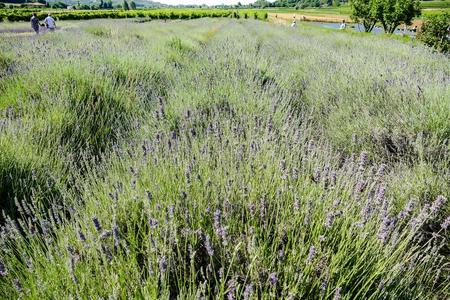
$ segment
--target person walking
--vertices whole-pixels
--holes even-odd
[[[31,28],[36,32],[34,33],[39,34],[39,20],[36,15],[37,14],[33,13],[30,21],[31,23]]]
[[[346,24],[345,20],[342,20],[342,22],[340,26],[341,31],[342,30],[346,29]]]
[[[56,23],[54,19],[52,17],[50,13],[49,13],[47,17],[45,18],[44,22],[46,26],[50,31],[54,31],[56,28]]]

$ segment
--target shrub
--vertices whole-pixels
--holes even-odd
[[[450,14],[446,13],[445,14],[433,15],[427,18],[422,27],[418,35],[418,39],[427,45],[435,49],[440,52],[447,53],[450,51]]]
[[[36,204],[44,206],[53,201],[61,201],[60,182],[65,175],[55,169],[55,159],[50,156],[47,152],[40,152],[37,147],[29,142],[24,140],[24,135],[16,136],[3,136],[0,136],[0,200],[0,209],[13,218],[18,217],[17,207],[16,203],[24,201],[28,202],[33,198]],[[4,220],[2,215],[0,215],[0,224]]]

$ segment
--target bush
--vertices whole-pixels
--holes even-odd
[[[0,136],[0,200],[0,210],[2,210],[8,215],[12,217],[17,217],[17,211],[16,202],[30,201],[32,197],[36,200],[41,199],[46,199],[41,204],[46,205],[51,200],[61,200],[61,193],[58,187],[58,182],[60,179],[60,173],[56,172],[49,167],[53,165],[54,160],[50,156],[39,152],[37,147],[24,140],[23,136]],[[4,221],[2,216],[0,216],[0,221]]]
[[[447,13],[439,15],[433,15],[428,18],[424,23],[419,33],[418,38],[427,45],[435,49],[440,52],[444,53],[448,53],[450,50],[450,34],[449,30],[450,26],[450,14]]]

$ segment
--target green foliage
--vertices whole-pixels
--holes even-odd
[[[351,18],[357,22],[361,22],[366,32],[371,32],[376,24],[378,20],[374,9],[374,5],[375,1],[373,0],[351,0],[350,5],[352,13]]]
[[[449,30],[450,26],[450,14],[444,14],[440,15],[432,16],[426,19],[419,33],[418,38],[427,45],[434,48],[440,52],[447,53],[450,51],[450,34]]]
[[[420,7],[420,2],[417,0],[351,0],[350,4],[352,12],[352,16],[354,19],[363,23],[366,32],[371,32],[377,22],[381,23],[386,33],[393,33],[398,26],[402,23],[409,25],[414,17],[418,16],[421,12]]]
[[[131,1],[130,4],[130,9],[135,10],[136,8],[136,3],[133,1]]]
[[[128,2],[125,0],[123,0],[122,7],[124,10],[129,10],[130,9],[129,6]]]
[[[403,23],[410,25],[413,18],[421,14],[420,5],[420,1],[416,0],[376,0],[374,4],[375,15],[380,22],[383,26],[385,32],[389,33],[393,33],[398,26]]]
[[[111,18],[115,19],[128,18],[143,18],[145,17],[157,19],[178,19],[210,17],[215,18],[226,17],[231,16],[233,12],[229,10],[207,9],[209,10],[189,9],[159,9],[121,10],[89,10],[92,8],[83,6],[79,9],[89,9],[88,11],[84,10],[66,11],[59,10],[59,11],[52,12],[53,17],[59,20],[83,20],[103,18]],[[36,12],[38,18],[41,19],[45,18],[47,14],[45,11],[27,10],[0,10],[0,21],[29,21],[31,12]],[[108,0],[105,5],[113,5]],[[123,6],[117,7],[123,9]]]

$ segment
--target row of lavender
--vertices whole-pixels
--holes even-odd
[[[430,109],[444,105],[448,81],[448,60],[423,49],[386,41],[379,37],[356,37],[334,32],[322,37],[312,28],[296,32],[262,23],[224,20],[199,20],[184,23],[116,24],[104,21],[91,22],[74,31],[43,37],[32,42],[16,41],[2,47],[6,54],[23,47],[19,57],[10,55],[9,74],[1,79],[5,116],[0,133],[0,167],[17,177],[2,175],[2,194],[10,204],[2,220],[0,260],[0,288],[8,298],[193,298],[262,299],[445,298],[449,296],[449,213],[445,147],[445,124],[439,123],[440,112],[419,121]],[[55,81],[46,76],[34,77],[50,65],[59,64]],[[44,55],[32,49],[43,44],[53,47]],[[411,63],[411,52],[419,58]]]

